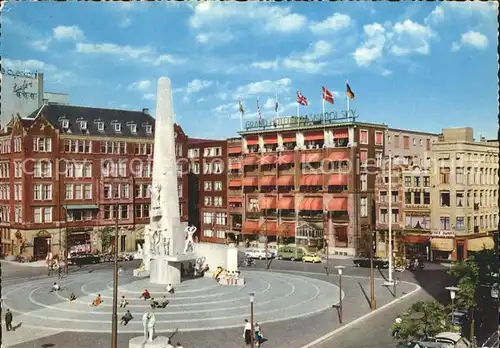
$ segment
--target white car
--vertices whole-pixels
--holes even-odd
[[[265,250],[261,249],[251,249],[245,251],[245,256],[255,259],[261,259],[261,260],[266,258],[266,254]],[[272,254],[268,249],[267,254],[267,258],[272,258]]]

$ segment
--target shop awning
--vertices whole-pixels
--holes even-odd
[[[278,209],[287,210],[295,210],[295,201],[294,197],[283,197],[278,201],[277,206]]]
[[[242,182],[243,186],[258,186],[258,177],[245,177]]]
[[[260,228],[260,233],[262,233],[264,235],[275,235],[277,231],[277,226],[276,222],[266,222],[262,224],[261,223],[259,230]]]
[[[259,225],[258,221],[245,221],[243,224],[242,229],[242,233],[245,234],[258,234],[259,232]]]
[[[230,196],[229,198],[228,196],[228,202],[231,203],[242,203],[243,201],[243,197]]]
[[[247,143],[247,145],[258,145],[258,137],[256,136],[248,136],[250,137],[246,137],[245,139]]]
[[[260,185],[263,186],[276,186],[276,177],[274,176],[263,176],[260,180]]]
[[[264,198],[260,200],[259,205],[260,210],[267,209],[276,209],[276,197],[264,197]]]
[[[343,139],[348,138],[348,129],[346,128],[342,128],[340,129],[333,129],[333,131],[332,131],[334,139]]]
[[[242,181],[240,180],[230,180],[229,183],[229,187],[241,187],[242,185]]]
[[[246,166],[253,166],[258,164],[258,157],[256,156],[248,156],[243,159],[243,164]]]
[[[230,168],[232,169],[235,169],[239,170],[241,167],[241,162],[234,162],[230,164]]]
[[[231,154],[238,154],[242,152],[241,147],[229,147],[228,149],[228,153]]]
[[[301,156],[301,163],[314,163],[321,162],[321,154],[319,153],[302,153]]]
[[[288,153],[286,154],[282,154],[278,159],[278,163],[281,164],[289,164],[294,163],[294,154],[292,153]]]
[[[344,197],[335,197],[333,198],[332,198],[328,205],[328,211],[348,211],[348,199]]]
[[[328,158],[331,161],[348,161],[349,157],[349,154],[344,151],[337,151],[331,153]]]
[[[305,132],[304,135],[304,139],[307,141],[312,141],[323,140],[324,138],[324,131],[320,130],[322,131]]]
[[[281,135],[283,136],[282,137],[283,143],[295,142],[296,140],[296,133],[285,133]]]
[[[76,204],[72,205],[63,205],[63,207],[67,210],[84,210],[99,209],[99,205],[95,204]]]
[[[280,186],[294,186],[294,177],[292,176],[280,176],[277,180],[277,185]]]
[[[305,198],[301,201],[299,206],[299,210],[304,211],[322,211],[323,209],[323,203],[322,198],[316,197],[312,198]]]
[[[405,235],[403,236],[402,236],[401,240],[403,243],[414,244],[424,244],[428,242],[430,238],[429,235]]]
[[[488,236],[484,237],[467,239],[467,250],[470,251],[476,252],[485,249],[489,250],[494,248],[495,247],[493,238],[491,236]]]
[[[291,237],[295,236],[295,223],[283,223],[278,226],[277,234],[283,237]]]
[[[265,155],[267,156],[263,156],[260,160],[260,164],[263,165],[271,165],[276,163],[276,156],[272,155]]]
[[[277,138],[277,134],[272,134],[274,135],[269,135],[263,136],[264,145],[265,144],[276,144],[278,142]]]
[[[348,177],[347,175],[339,174],[334,174],[332,175],[331,175],[328,181],[328,186],[347,186],[348,184]]]
[[[455,242],[455,240],[451,238],[432,238],[431,241],[431,247],[433,250],[450,252],[454,250]]]
[[[300,186],[322,186],[323,184],[323,179],[321,175],[305,175],[301,177],[300,182]]]

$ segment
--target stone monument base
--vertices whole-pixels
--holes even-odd
[[[182,254],[174,256],[153,256],[150,263],[150,282],[154,284],[161,284],[166,285],[171,284],[174,286],[181,283],[181,265],[184,263],[187,270],[186,263],[192,262],[193,266],[196,261],[196,256],[191,253],[186,254]]]
[[[142,270],[140,269],[134,269],[133,272],[133,276],[136,277],[148,277],[149,275],[149,271]]]
[[[153,339],[154,340],[149,342],[144,340],[144,336],[139,336],[141,337],[135,337],[129,340],[129,348],[164,348],[168,343],[168,338],[163,336],[159,336]]]

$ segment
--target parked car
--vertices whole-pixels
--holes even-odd
[[[303,262],[319,263],[321,262],[321,258],[316,254],[312,253],[308,254],[305,254],[302,259]]]
[[[259,259],[261,260],[266,258],[266,251],[263,249],[251,249],[245,251],[245,256],[251,258],[255,259]],[[267,254],[267,258],[271,258],[273,257],[271,252],[268,249]]]
[[[100,263],[101,261],[99,256],[88,253],[71,253],[68,257],[68,264],[71,265],[75,265],[80,266],[84,265]]]
[[[357,258],[353,260],[353,262],[356,267],[360,267],[369,268],[370,266],[370,258]],[[373,258],[373,264],[375,268],[388,268],[389,264],[388,260],[379,258]]]
[[[278,254],[277,258],[281,260],[289,260],[293,261],[298,260],[298,261],[302,260],[305,254],[306,254],[302,248],[300,248],[292,246],[285,246],[287,247],[282,247],[278,250]]]

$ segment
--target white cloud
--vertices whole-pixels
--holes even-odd
[[[228,95],[226,92],[221,92],[216,94],[216,98],[223,101],[227,100],[229,96]]]
[[[151,81],[149,80],[140,80],[142,81],[137,81],[129,85],[128,89],[131,90],[135,90],[144,91],[149,90],[149,89],[151,86]]]
[[[270,110],[274,110],[275,108],[276,101],[275,98],[268,98],[264,104],[263,107],[263,109]]]
[[[251,63],[251,67],[257,68],[265,70],[275,70],[278,68],[279,64],[278,60],[274,60],[276,61],[265,61],[255,62]]]
[[[437,5],[433,11],[424,19],[424,23],[429,24],[436,24],[442,22],[445,18],[445,14],[442,6],[441,5]]]
[[[226,44],[232,41],[236,37],[232,33],[228,31],[223,31],[225,32],[207,32],[198,34],[196,37],[197,42],[201,43],[202,44]]]
[[[33,48],[39,51],[46,52],[48,49],[52,40],[51,38],[46,38],[48,39],[42,39],[29,42],[29,45]]]
[[[460,43],[454,42],[452,44],[452,51],[456,52],[463,46],[467,46],[475,48],[479,50],[484,50],[488,45],[488,40],[486,36],[479,32],[473,31],[469,31],[461,35]]]
[[[286,33],[301,30],[307,23],[307,19],[305,16],[293,13],[289,7],[284,7],[270,6],[270,4],[265,4],[247,3],[243,5],[236,3],[220,3],[212,1],[200,2],[195,8],[189,22],[191,27],[195,29],[200,29],[204,27],[221,26],[226,26],[228,22],[232,22],[240,24],[247,22],[251,22],[269,31]]]
[[[398,55],[407,55],[412,53],[416,53],[425,55],[429,54],[430,49],[429,40],[436,36],[428,26],[425,26],[407,19],[402,23],[396,23],[393,28],[394,36],[392,42],[391,53]]]
[[[119,57],[120,60],[131,60],[154,65],[154,66],[158,66],[164,63],[172,64],[174,65],[183,64],[185,60],[165,54],[158,55],[154,49],[148,46],[136,47],[128,45],[122,46],[112,43],[76,43],[76,52],[87,54],[102,55],[113,55]]]
[[[57,40],[71,40],[78,41],[83,40],[85,36],[84,33],[78,26],[73,25],[71,26],[58,26],[54,28],[53,29],[53,38]]]
[[[356,62],[359,66],[368,66],[374,61],[382,57],[383,51],[384,46],[387,40],[386,37],[386,31],[384,27],[380,24],[375,22],[375,23],[366,25],[365,24],[363,28],[366,39],[355,51],[353,55]]]
[[[311,31],[315,34],[324,35],[329,35],[334,31],[336,31],[348,28],[351,26],[352,22],[351,18],[347,14],[335,13],[332,16],[328,17],[323,21],[319,22],[315,21],[310,26]]]
[[[384,76],[388,76],[392,75],[392,71],[386,69],[382,71],[381,75]]]
[[[199,98],[196,102],[196,103],[200,103],[205,101],[205,99],[203,98]]]
[[[256,82],[250,83],[246,85],[242,86],[237,89],[238,96],[236,97],[237,99],[239,95],[242,98],[249,95],[284,93],[288,92],[291,88],[292,81],[288,78],[284,78],[275,81],[267,80]]]
[[[29,59],[31,60],[14,60],[3,58],[2,61],[2,66],[5,68],[15,70],[35,72],[49,72],[53,73],[58,69],[53,65],[49,64],[39,60]]]
[[[186,93],[190,94],[199,92],[203,89],[210,87],[213,83],[213,81],[194,79],[188,83],[186,90]]]
[[[295,53],[288,57],[284,59],[283,64],[285,68],[297,70],[302,70],[309,73],[316,73],[321,71],[328,64],[324,61],[319,61],[330,55],[334,47],[329,43],[323,40],[320,40],[310,46],[306,52]]]
[[[147,93],[143,95],[143,99],[146,100],[155,100],[155,96],[156,97],[154,93]]]

